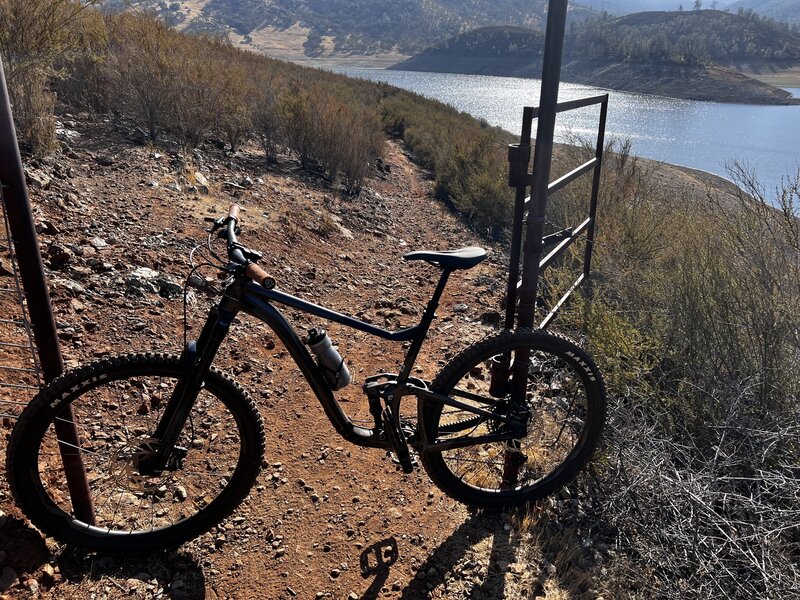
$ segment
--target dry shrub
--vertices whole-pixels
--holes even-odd
[[[53,113],[55,99],[50,89],[51,82],[60,74],[56,68],[59,61],[67,60],[85,51],[96,33],[93,23],[97,21],[86,17],[84,9],[97,0],[3,0],[0,4],[0,53],[2,53],[10,97],[13,104],[20,145],[25,149],[37,155],[48,154],[55,146],[54,134],[55,124]]]
[[[110,67],[117,85],[121,102],[118,109],[138,122],[152,142],[157,140],[163,128],[167,125],[179,92],[175,84],[177,77],[177,66],[175,60],[177,52],[175,37],[165,25],[150,15],[140,14],[123,14],[109,20],[109,58],[112,63]]]
[[[800,590],[800,472],[800,343],[800,235],[798,178],[786,182],[773,205],[747,169],[735,164],[732,172],[743,190],[731,197],[709,189],[705,197],[681,193],[680,185],[660,190],[656,172],[628,156],[624,145],[609,148],[602,191],[592,302],[574,303],[567,319],[584,325],[588,341],[607,378],[611,405],[604,452],[596,463],[586,501],[600,506],[595,511],[605,543],[614,548],[603,584],[611,597],[672,598],[785,598]],[[548,216],[553,222],[578,223],[588,197],[586,189],[558,199]]]

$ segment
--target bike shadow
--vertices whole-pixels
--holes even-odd
[[[363,600],[374,600],[387,593],[394,592],[391,596],[409,600],[418,600],[432,596],[454,598],[505,598],[505,566],[514,561],[516,555],[514,534],[505,515],[474,513],[464,522],[415,569],[416,576],[404,586],[396,580],[388,590],[385,586],[393,566],[400,556],[396,540],[393,536],[375,543],[364,549],[360,555],[361,574],[364,579],[373,578],[367,590],[359,597]],[[451,584],[454,578],[459,578],[458,590]]]
[[[474,512],[416,568],[414,578],[403,585],[395,580],[390,590],[385,586],[392,566],[398,559],[397,543],[392,536],[367,548],[361,554],[362,576],[375,578],[360,598],[372,600],[386,594],[406,600],[418,600],[426,598],[471,599],[480,600],[512,598],[534,598],[554,594],[581,600],[598,598],[596,572],[600,567],[593,552],[586,547],[586,524],[569,510],[535,507],[531,510],[506,513],[492,513]]]
[[[474,512],[441,544],[431,554],[416,570],[417,575],[402,591],[400,597],[404,600],[413,600],[432,596],[459,598],[506,598],[506,568],[516,560],[517,539],[514,530],[509,524],[509,515]]]

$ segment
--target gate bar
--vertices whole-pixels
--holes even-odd
[[[0,183],[2,187],[2,194],[32,325],[33,332],[45,382],[50,382],[63,372],[64,367],[36,232],[14,125],[3,64],[0,59]],[[67,453],[62,450],[61,454],[68,488],[76,517],[89,524],[94,524],[94,513],[84,466],[80,453]],[[54,422],[58,439],[78,448],[79,440],[71,407],[64,410],[64,420],[58,419]]]
[[[591,219],[587,233],[587,239],[585,248],[584,267],[584,274],[587,280],[589,294],[591,297],[592,291],[592,284],[590,276],[592,255],[595,235],[596,217],[601,177],[602,164],[604,155],[606,122],[607,122],[608,104],[608,97],[606,94],[606,100],[601,103],[600,122],[596,150],[596,163],[593,175],[592,193],[590,203],[590,209],[589,218]]]

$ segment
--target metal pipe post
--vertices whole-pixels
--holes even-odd
[[[0,59],[0,183],[24,291],[31,320],[34,338],[45,382],[50,382],[63,372],[64,367],[40,252],[20,154],[18,146],[3,65]],[[79,437],[71,407],[64,411],[62,418],[55,421],[56,434],[58,438],[68,487],[76,518],[94,525],[94,513],[84,466],[80,453],[70,452],[69,449],[79,447]]]
[[[531,191],[531,208],[527,219],[526,244],[524,255],[522,283],[519,296],[518,327],[529,328],[533,326],[538,287],[539,267],[542,250],[541,240],[543,236],[554,142],[555,127],[568,2],[568,0],[550,0],[543,61],[542,83],[533,168],[533,179]]]
[[[524,222],[525,204],[529,179],[528,173],[530,157],[531,134],[533,115],[533,109],[526,106],[523,110],[523,120],[519,146],[510,148],[509,161],[510,182],[516,187],[508,282],[507,287],[505,329],[513,329],[516,313],[517,288],[519,281],[519,272]],[[517,165],[512,162],[514,158],[521,159]],[[521,167],[524,160],[524,169]]]
[[[584,275],[589,285],[590,295],[591,293],[591,284],[590,277],[592,256],[595,236],[597,207],[598,201],[605,141],[604,142],[608,108],[608,97],[601,103],[600,120],[596,150],[596,156],[597,162],[593,173],[592,190],[589,215],[590,219],[590,223],[587,232],[587,236],[584,260]]]
[[[558,96],[568,0],[550,0],[543,61],[542,83],[533,168],[533,178],[531,188],[531,200],[526,226],[525,244],[517,323],[519,328],[531,328],[534,324],[546,210],[553,149]],[[512,489],[517,486],[520,469],[528,458],[521,451],[521,440],[509,440],[504,451],[504,461],[502,483],[504,487]],[[512,402],[524,406],[528,377],[529,351],[525,349],[516,351],[512,371]]]

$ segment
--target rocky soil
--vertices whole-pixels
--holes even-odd
[[[404,476],[384,453],[351,446],[336,436],[317,401],[280,344],[265,326],[243,316],[234,326],[217,363],[233,374],[257,401],[266,423],[267,453],[261,476],[249,499],[221,526],[177,550],[149,556],[106,556],[83,553],[41,536],[14,506],[4,479],[0,476],[0,598],[276,598],[598,598],[599,560],[611,551],[578,534],[573,522],[586,516],[567,492],[528,515],[472,515],[432,486],[422,469]],[[268,169],[256,149],[231,154],[212,148],[185,152],[173,147],[142,147],[129,138],[127,126],[82,115],[61,115],[64,152],[52,159],[28,164],[29,183],[62,346],[68,367],[115,353],[144,350],[180,352],[183,332],[181,291],[192,246],[205,237],[203,217],[224,215],[231,200],[242,204],[242,242],[265,253],[264,266],[275,274],[280,288],[392,329],[416,323],[439,273],[434,267],[400,260],[410,250],[485,245],[431,197],[431,178],[413,165],[401,147],[390,141],[384,163],[357,198],[344,198],[321,181],[301,172],[288,157]],[[499,319],[505,269],[501,251],[495,248],[478,268],[454,274],[422,353],[418,377],[431,378],[459,350],[491,333]],[[356,418],[370,418],[359,383],[375,372],[398,369],[404,348],[332,324],[327,328],[347,360],[356,381],[342,392],[345,409]],[[188,307],[191,335],[196,336],[214,295],[192,288]],[[0,420],[0,465],[13,420]],[[296,329],[326,325],[289,312]],[[1,400],[25,400],[25,393],[5,392]],[[6,315],[15,309],[7,297],[1,303]],[[2,358],[26,366],[24,356]],[[0,271],[1,288],[13,279]],[[19,409],[0,404],[0,414]],[[214,269],[201,273],[213,279]]]

